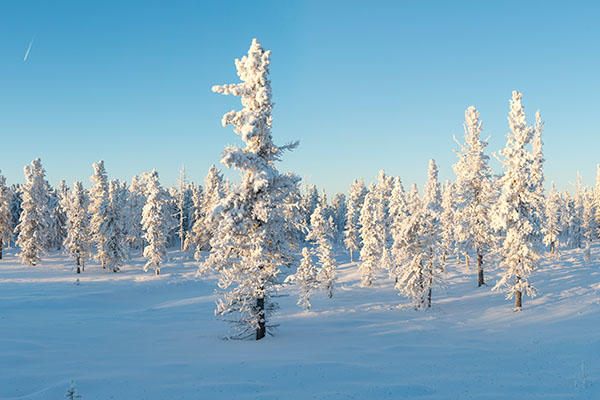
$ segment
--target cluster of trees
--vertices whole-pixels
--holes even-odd
[[[35,266],[48,251],[63,250],[73,258],[77,273],[85,270],[86,263],[93,258],[109,271],[116,272],[129,260],[135,251],[140,251],[147,260],[144,270],[152,268],[158,276],[166,257],[167,248],[180,241],[182,250],[191,251],[200,260],[202,251],[211,249],[209,243],[215,229],[216,219],[212,217],[211,211],[229,190],[229,184],[218,169],[213,166],[209,169],[204,186],[186,182],[183,169],[180,187],[167,190],[161,186],[157,171],[147,172],[133,178],[131,184],[108,179],[103,160],[93,164],[90,190],[85,189],[82,182],[77,181],[69,188],[63,180],[55,189],[47,182],[41,160],[37,158],[24,168],[25,183],[7,188],[4,177],[0,174],[0,244],[16,243],[20,251],[18,255],[23,263]]]
[[[503,289],[520,310],[523,294],[533,296],[536,290],[528,279],[544,252],[557,253],[562,248],[582,248],[587,261],[590,256],[590,243],[598,238],[600,223],[600,164],[596,189],[584,188],[579,177],[575,192],[544,191],[543,124],[538,110],[534,124],[527,123],[521,93],[513,91],[508,115],[509,129],[506,146],[496,156],[503,166],[502,174],[492,175],[479,113],[474,106],[465,110],[464,141],[457,141],[456,180],[439,183],[436,161],[429,161],[427,182],[420,193],[415,183],[406,192],[400,178],[386,175],[383,169],[368,188],[362,179],[354,180],[347,196],[337,193],[331,202],[311,184],[303,192],[296,174],[279,172],[276,165],[287,151],[295,150],[298,142],[276,146],[271,133],[273,103],[269,77],[270,53],[254,39],[247,54],[235,62],[240,82],[212,87],[214,92],[241,97],[242,109],[224,114],[222,126],[232,125],[244,147],[229,146],[223,151],[221,163],[240,172],[240,183],[230,184],[215,166],[210,167],[203,186],[186,181],[183,168],[177,188],[163,189],[156,170],[133,178],[131,184],[108,179],[103,161],[95,163],[89,191],[78,181],[70,189],[63,181],[56,189],[50,186],[39,158],[25,167],[25,184],[8,187],[0,174],[0,245],[15,241],[22,261],[35,266],[46,251],[64,248],[73,259],[79,274],[92,256],[108,271],[117,272],[136,249],[147,259],[145,270],[153,268],[157,275],[165,261],[168,247],[176,245],[199,261],[199,275],[211,270],[219,275],[216,314],[236,323],[238,337],[253,336],[258,340],[267,335],[271,313],[278,308],[274,296],[283,281],[298,288],[299,304],[309,310],[311,293],[320,288],[333,298],[336,278],[335,248],[345,247],[359,267],[362,285],[370,287],[380,271],[393,281],[398,294],[407,296],[419,310],[431,307],[433,286],[441,279],[449,255],[470,266],[472,256],[477,261],[477,286],[485,285],[484,267],[497,260],[504,273],[492,289]]]

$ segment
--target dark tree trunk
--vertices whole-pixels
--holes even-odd
[[[79,274],[81,273],[81,269],[80,266],[77,266],[77,268],[76,273]]]
[[[432,290],[431,285],[428,291],[427,303],[427,307],[430,308],[431,308],[432,300]]]
[[[265,318],[265,309],[264,298],[260,297],[262,298],[257,298],[257,305],[259,320],[259,325],[257,329],[256,330],[256,340],[259,340],[265,337],[266,333]]]
[[[551,244],[551,254],[554,254],[555,250],[555,244],[553,241]]]
[[[102,260],[102,268],[105,269],[106,267],[105,262],[106,261]]]
[[[79,266],[81,265],[80,256],[78,255],[76,259],[76,265]]]
[[[521,291],[517,291],[515,295],[515,311],[517,311],[521,309],[522,307],[522,293]]]
[[[2,253],[3,247],[3,241],[4,240],[0,239],[0,259],[2,259],[3,255],[3,251]]]
[[[160,268],[157,267],[155,271],[157,277],[158,275],[159,277],[160,272]]]
[[[478,287],[485,285],[484,278],[484,274],[482,264],[483,266],[483,256],[482,254],[478,254],[477,262],[478,272]]]

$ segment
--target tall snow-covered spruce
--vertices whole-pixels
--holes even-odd
[[[499,250],[502,265],[505,269],[501,278],[496,284],[494,289],[505,288],[507,293],[507,299],[515,297],[515,310],[520,310],[522,306],[522,295],[535,296],[535,288],[530,284],[528,277],[537,266],[539,258],[539,240],[540,232],[535,232],[538,225],[536,209],[539,205],[538,193],[533,189],[535,185],[532,176],[533,154],[527,150],[527,146],[532,141],[533,129],[527,125],[525,113],[522,103],[522,93],[513,90],[508,119],[510,131],[507,136],[507,143],[505,148],[500,151],[501,161],[505,170],[499,182],[501,190],[492,221],[494,226],[505,233],[504,239]]]
[[[259,42],[254,39],[246,56],[235,61],[240,83],[215,86],[211,89],[218,93],[240,96],[243,109],[226,113],[222,120],[223,126],[233,125],[235,133],[241,137],[246,147],[227,146],[224,150],[221,161],[225,166],[235,168],[241,172],[241,181],[220,203],[216,211],[220,216],[219,224],[211,242],[212,252],[205,262],[206,266],[221,272],[218,285],[222,293],[217,303],[216,315],[224,316],[233,314],[238,327],[237,337],[254,336],[258,341],[266,335],[270,316],[277,306],[272,297],[281,269],[292,265],[295,260],[292,250],[287,240],[288,236],[284,214],[285,201],[289,193],[296,189],[300,179],[292,173],[283,174],[278,171],[275,164],[280,161],[284,152],[296,148],[297,142],[283,146],[275,146],[271,133],[273,103],[270,82],[268,78],[271,52],[263,49]]]
[[[147,271],[150,267],[154,267],[157,276],[160,272],[160,267],[166,257],[168,233],[174,225],[174,221],[168,207],[168,201],[165,190],[160,185],[158,174],[154,169],[147,182],[147,199],[142,212],[142,225],[144,232],[144,238],[148,244],[144,249],[143,254],[147,261],[144,267],[144,271]]]
[[[31,164],[24,167],[25,180],[25,184],[21,186],[22,204],[21,202],[22,211],[20,216],[19,223],[15,229],[19,232],[16,243],[20,248],[19,256],[23,263],[27,263],[34,266],[40,261],[41,254],[45,253],[47,249],[48,239],[51,226],[50,216],[50,212],[48,208],[49,198],[48,184],[45,178],[45,171],[42,166],[40,158],[36,158]]]
[[[13,236],[13,232],[11,220],[12,217],[11,212],[11,200],[12,196],[10,190],[6,185],[6,180],[4,176],[0,174],[0,259],[2,259],[2,251],[4,246],[9,244]]]
[[[488,143],[481,139],[482,124],[479,118],[479,113],[475,107],[471,106],[465,112],[465,143],[463,144],[457,141],[461,149],[457,153],[459,161],[453,166],[457,179],[453,186],[454,192],[454,232],[459,250],[466,253],[473,252],[477,255],[478,277],[478,286],[484,285],[484,278],[483,263],[484,257],[490,249],[494,247],[495,238],[490,227],[490,219],[489,210],[493,203],[491,184],[491,171],[488,165],[488,156],[483,153]]]
[[[67,195],[65,203],[67,219],[67,235],[64,242],[64,245],[69,255],[73,256],[75,260],[77,274],[85,269],[85,263],[91,251],[90,246],[89,218],[88,211],[88,197],[83,187],[82,183],[78,181],[74,183],[73,189]]]

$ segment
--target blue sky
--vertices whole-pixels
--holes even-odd
[[[345,191],[356,176],[371,182],[379,169],[401,177],[406,185],[424,182],[429,157],[439,162],[441,179],[454,178],[451,166],[456,160],[452,135],[461,136],[465,108],[474,104],[480,111],[486,136],[490,136],[490,151],[500,150],[506,142],[508,101],[513,88],[522,91],[530,122],[539,107],[545,122],[546,177],[566,189],[580,170],[587,185],[594,183],[600,140],[597,119],[600,109],[600,7],[592,2],[440,2],[428,1],[360,2],[284,1],[174,2],[21,2],[0,4],[0,108],[1,168],[10,183],[22,181],[22,167],[39,155],[54,185],[61,179],[89,181],[94,160],[104,159],[110,176],[129,180],[132,175],[157,167],[164,185],[173,185],[184,162],[190,179],[200,182],[211,164],[218,163],[224,145],[239,142],[231,129],[220,126],[221,114],[239,106],[239,99],[210,92],[211,85],[238,81],[233,61],[246,52],[254,36],[273,52],[271,76],[275,102],[273,135],[280,144],[298,138],[302,145],[281,164],[330,192]],[[22,59],[33,37],[33,45],[27,61]]]

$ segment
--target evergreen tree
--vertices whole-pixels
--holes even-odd
[[[383,228],[380,220],[381,204],[378,200],[378,194],[375,184],[371,184],[362,207],[359,221],[360,225],[360,235],[362,243],[362,247],[360,251],[360,261],[359,270],[361,277],[361,286],[371,286],[372,284],[375,271],[382,256],[382,250],[384,247],[384,239]]]
[[[90,178],[93,184],[90,191],[90,201],[89,212],[91,216],[90,229],[92,241],[96,248],[96,253],[95,257],[97,261],[101,262],[103,270],[107,267],[109,256],[108,239],[111,233],[110,231],[111,205],[108,180],[103,159],[98,162],[93,164],[94,174]]]
[[[536,241],[539,233],[534,231],[536,224],[536,208],[539,204],[537,196],[532,190],[532,154],[525,148],[532,140],[532,128],[527,125],[524,109],[522,105],[522,94],[513,90],[508,119],[510,130],[506,146],[500,153],[502,157],[501,161],[505,170],[504,174],[500,179],[501,193],[496,206],[493,221],[495,227],[504,231],[505,236],[500,248],[501,265],[506,267],[502,277],[496,284],[494,289],[505,287],[507,292],[507,299],[515,297],[515,310],[520,310],[522,306],[522,295],[535,296],[535,288],[530,284],[528,277],[537,266],[539,257],[539,251]]]
[[[466,109],[464,126],[465,132],[465,144],[456,141],[462,150],[457,153],[459,160],[453,167],[457,178],[454,187],[454,233],[457,243],[457,247],[466,254],[473,252],[477,255],[478,275],[478,286],[484,285],[483,258],[494,245],[495,238],[490,227],[490,218],[489,211],[493,202],[490,178],[492,173],[488,165],[489,157],[483,153],[488,143],[481,139],[482,124],[479,117],[479,112],[472,106]]]
[[[350,253],[351,262],[354,262],[353,253],[357,252],[361,249],[360,230],[360,216],[367,190],[362,179],[355,180],[351,185],[347,207],[347,219],[345,229],[345,244]]]
[[[196,220],[192,229],[193,233],[194,243],[196,247],[195,259],[198,261],[202,258],[202,251],[208,251],[212,248],[210,242],[220,222],[220,215],[214,212],[217,207],[225,196],[225,183],[221,171],[212,164],[204,180],[203,205],[203,218]]]
[[[168,201],[165,190],[160,186],[158,174],[155,170],[151,173],[151,177],[147,183],[148,195],[146,203],[143,209],[142,225],[144,230],[144,237],[148,244],[144,249],[143,255],[148,260],[144,267],[144,271],[147,271],[150,267],[154,267],[157,276],[160,272],[160,267],[166,257],[167,250],[166,246],[168,233],[172,226],[174,225],[171,214],[167,206]]]
[[[21,185],[17,184],[13,184],[10,188],[10,192],[11,200],[10,204],[11,216],[11,225],[13,233],[11,238],[12,242],[16,242],[18,232],[16,228],[19,223],[20,216],[22,212],[22,208],[21,206],[22,202],[21,193],[22,192]]]
[[[306,239],[314,241],[317,247],[317,253],[321,266],[318,272],[318,279],[321,284],[326,290],[329,298],[333,298],[333,293],[335,281],[337,274],[337,268],[333,254],[334,230],[333,220],[331,216],[327,219],[324,211],[323,204],[318,204],[311,218],[310,230]]]
[[[137,175],[132,178],[129,188],[128,203],[127,201],[126,214],[127,224],[129,228],[127,240],[131,249],[140,249],[144,247],[143,230],[141,224],[143,206],[145,205],[146,199],[144,182]]]
[[[64,245],[69,255],[73,256],[75,260],[77,274],[85,269],[85,264],[91,251],[90,244],[89,219],[88,208],[89,200],[81,182],[75,182],[72,190],[67,195],[63,203],[67,218],[67,235],[64,241]]]
[[[561,227],[562,223],[561,218],[562,201],[555,187],[554,182],[552,182],[551,190],[546,200],[545,207],[546,213],[545,220],[546,224],[544,230],[544,244],[550,247],[551,254],[554,254],[559,245],[559,239],[561,232]]]
[[[240,96],[244,108],[239,111],[232,111],[224,115],[222,122],[224,126],[232,125],[245,144],[245,148],[230,146],[224,150],[221,161],[224,165],[238,169],[242,174],[241,182],[219,205],[220,218],[218,228],[211,241],[212,252],[205,262],[205,268],[214,268],[220,273],[219,286],[222,290],[222,295],[218,302],[216,313],[220,315],[235,314],[241,330],[240,334],[254,332],[257,341],[266,335],[270,313],[277,307],[271,296],[281,268],[290,266],[295,260],[287,238],[284,206],[285,198],[298,186],[299,178],[290,173],[283,175],[277,169],[275,163],[281,160],[283,153],[296,147],[298,142],[284,146],[275,146],[271,135],[272,111],[271,85],[268,78],[271,51],[265,51],[255,38],[247,55],[235,61],[241,83],[212,87],[215,92]]]
[[[49,196],[48,189],[49,185],[45,179],[45,171],[42,166],[40,158],[35,158],[31,164],[24,167],[25,178],[26,182],[21,186],[22,208],[22,212],[16,229],[18,233],[17,244],[20,248],[19,256],[23,263],[27,263],[34,266],[40,261],[40,255],[46,252],[50,228],[51,228],[50,213],[48,209]]]
[[[336,229],[335,234],[336,242],[340,242],[342,240],[345,229],[347,214],[347,205],[345,195],[338,192],[334,197],[332,201],[331,207],[332,211],[332,215]]]
[[[444,262],[448,253],[452,253],[456,250],[455,235],[455,206],[454,201],[455,193],[454,184],[449,181],[446,181],[442,195],[442,205],[441,203],[442,211],[440,221],[442,228],[441,236],[444,255],[443,256]]]
[[[397,260],[399,267],[395,288],[401,293],[412,299],[413,303],[417,309],[431,307],[432,299],[432,288],[434,283],[439,280],[440,273],[443,269],[443,249],[441,245],[441,229],[440,225],[441,207],[441,193],[438,178],[438,168],[434,160],[430,160],[427,180],[424,190],[423,199],[420,206],[415,208],[413,212],[407,219],[401,231],[395,238],[393,248],[398,256]]]
[[[310,300],[310,296],[314,290],[318,287],[319,282],[317,278],[317,270],[312,260],[312,256],[309,250],[305,246],[302,250],[302,260],[295,274],[286,278],[286,282],[293,283],[297,288],[299,294],[299,298],[297,304],[307,310],[309,310],[311,306]]]
[[[103,261],[107,269],[113,272],[118,272],[125,262],[129,257],[128,250],[125,211],[125,207],[127,203],[127,188],[121,185],[118,180],[115,179],[110,182],[109,189],[109,198],[108,207],[105,224],[106,232],[104,247],[106,249],[105,258]]]
[[[3,247],[9,244],[13,236],[13,229],[11,221],[11,197],[10,189],[6,185],[6,178],[0,173],[0,259],[2,259],[3,252]]]

